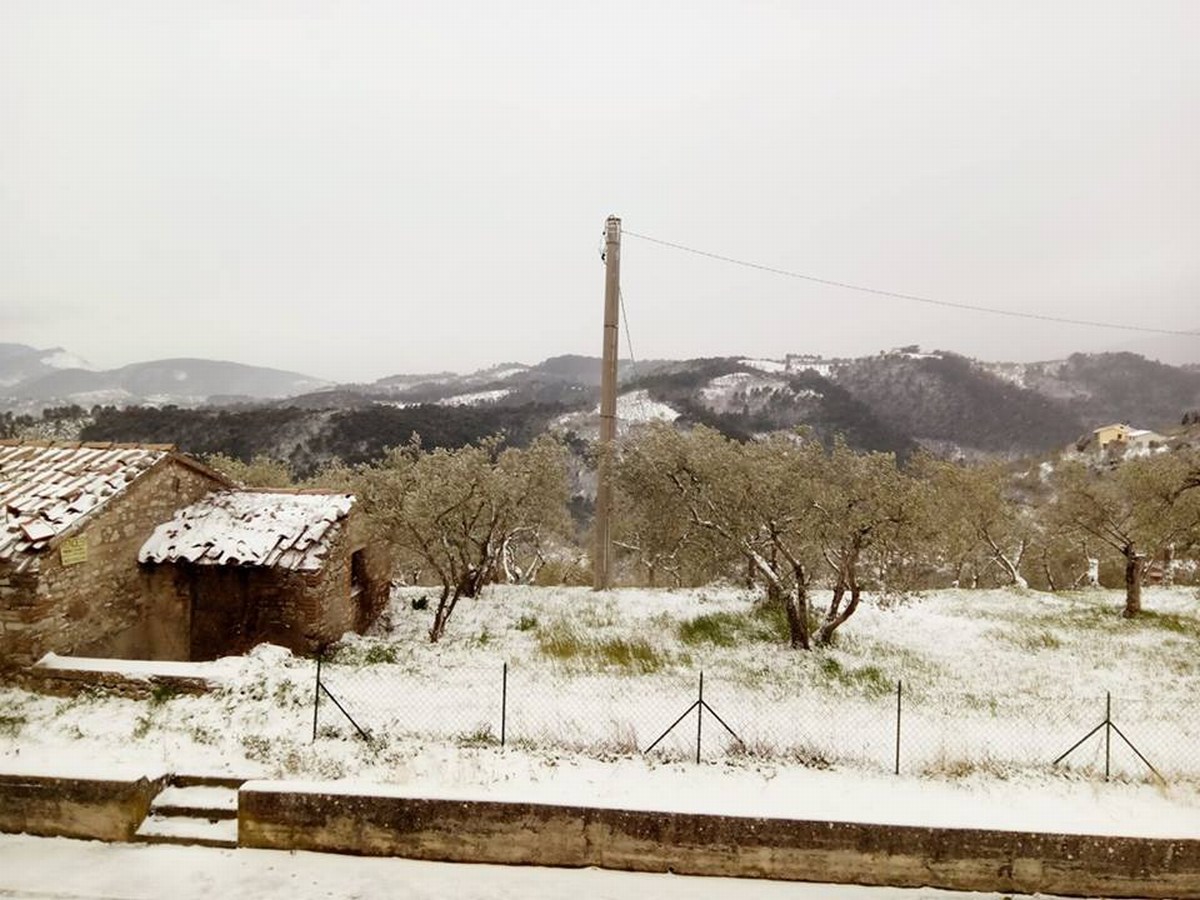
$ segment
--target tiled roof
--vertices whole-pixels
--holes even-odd
[[[152,563],[185,562],[197,564],[278,567],[302,571],[317,571],[323,563],[331,528],[347,516],[354,502],[354,495],[324,493],[230,491],[212,494],[198,502],[178,511],[172,521],[159,526],[139,551],[139,561]]]
[[[121,493],[137,478],[169,454],[172,448],[160,445],[90,444],[0,441],[0,564],[15,564],[22,567],[51,541]]]

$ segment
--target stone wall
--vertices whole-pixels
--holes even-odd
[[[1163,898],[1200,898],[1200,841],[1071,835],[773,819],[484,801],[434,800],[396,796],[371,796],[314,788],[297,790],[284,783],[248,783],[239,792],[239,846],[393,856],[444,861],[612,868],[641,871],[945,889],[1092,896]]]
[[[347,631],[363,631],[373,623],[386,606],[390,593],[391,574],[390,553],[381,542],[371,542],[366,517],[354,506],[345,522],[341,523],[324,567],[326,581],[317,589],[318,599],[315,622],[319,623],[314,632],[315,639],[322,645],[338,639]],[[354,593],[352,584],[355,552],[360,554],[361,591]]]
[[[27,665],[49,651],[65,654],[137,658],[179,659],[186,643],[188,612],[174,593],[161,591],[137,562],[138,551],[157,525],[171,519],[175,511],[224,486],[215,478],[169,455],[86,520],[81,529],[73,534],[86,542],[87,559],[74,565],[64,565],[56,546],[41,554],[34,570],[18,574],[0,568],[0,666]]]

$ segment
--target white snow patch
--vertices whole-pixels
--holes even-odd
[[[679,418],[679,412],[666,404],[652,399],[646,390],[639,390],[617,396],[617,417],[625,422],[634,423],[645,423],[658,421],[671,422]],[[595,411],[599,414],[599,406]]]
[[[454,407],[479,405],[497,402],[512,393],[511,389],[504,388],[457,395],[436,401],[437,405]]]
[[[49,355],[41,357],[41,362],[47,366],[58,369],[82,369],[95,371],[95,366],[78,356],[63,350],[59,351]]]
[[[772,373],[782,373],[788,371],[788,364],[777,360],[748,358],[738,360],[740,364],[745,365],[763,372]]]
[[[486,373],[487,377],[496,380],[502,380],[510,378],[528,371],[528,367],[511,367]]]

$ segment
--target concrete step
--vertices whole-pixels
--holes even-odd
[[[233,819],[223,819],[213,822],[188,816],[164,816],[153,814],[145,819],[133,838],[137,842],[157,844],[195,845],[224,848],[237,848],[237,821]]]
[[[191,786],[179,786],[171,785],[160,792],[151,803],[150,811],[152,815],[168,817],[189,817],[211,821],[226,819],[236,819],[238,798],[236,789],[222,786],[197,785]]]

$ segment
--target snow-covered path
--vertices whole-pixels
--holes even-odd
[[[0,835],[0,897],[45,900],[210,900],[214,898],[285,898],[289,900],[326,900],[330,898],[385,898],[399,900],[454,897],[458,900],[552,900],[587,897],[591,900],[628,900],[632,897],[651,897],[662,900],[884,900],[997,900],[1010,895],[809,884],[742,879],[702,878],[596,870],[449,864],[386,858],[364,858],[312,853],[117,844],[31,837],[22,835]]]

